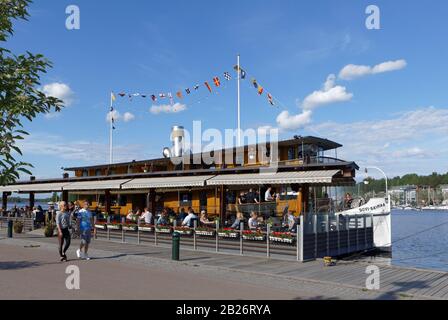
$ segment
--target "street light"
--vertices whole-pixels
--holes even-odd
[[[383,170],[377,167],[373,166],[370,166],[365,168],[365,172],[366,174],[368,173],[368,169],[375,169],[381,172],[383,175],[385,179],[386,192],[386,196],[388,196],[388,180],[387,176]]]

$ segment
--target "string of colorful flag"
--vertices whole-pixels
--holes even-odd
[[[122,98],[128,97],[132,101],[135,97],[150,98],[154,104],[167,98],[172,106],[176,98],[180,101],[186,97],[198,91],[201,87],[205,87],[209,93],[213,93],[217,89],[223,86],[223,84],[219,76],[214,76],[211,81],[207,80],[202,83],[174,92],[170,92],[154,93],[149,94],[145,93],[129,93],[121,91],[117,95]],[[268,103],[272,106],[276,105],[275,101],[279,101],[274,98],[272,94],[266,91],[264,86],[261,85],[253,76],[250,81],[252,87],[256,89],[259,96],[266,94]],[[246,80],[248,73],[243,69],[235,65],[234,70],[238,72],[241,80]],[[231,81],[233,76],[228,72],[223,72],[223,78],[225,82]],[[116,101],[116,94],[112,91],[111,96],[112,101]]]

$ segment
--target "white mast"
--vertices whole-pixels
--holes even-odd
[[[237,146],[240,147],[241,145],[241,136],[240,109],[240,80],[241,76],[240,61],[240,56],[238,53],[237,58],[237,75],[238,73],[237,80],[237,118],[238,116],[237,123],[238,130],[237,133]]]
[[[109,142],[109,163],[112,164],[113,162],[113,128],[114,124],[113,111],[113,94],[111,91],[110,104],[110,123]]]

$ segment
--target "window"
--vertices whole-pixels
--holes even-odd
[[[191,193],[181,193],[180,196],[180,201],[179,205],[180,207],[185,206],[191,206],[192,202],[192,197]]]
[[[296,158],[296,148],[294,147],[290,147],[288,150],[288,160],[292,160]]]

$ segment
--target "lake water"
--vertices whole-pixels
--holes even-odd
[[[8,210],[12,209],[15,206],[13,205],[17,205],[18,208],[20,208],[24,207],[28,205],[28,202],[21,202],[16,204],[14,203],[8,202],[7,207]],[[43,210],[47,210],[49,206],[47,203],[48,202],[35,202],[35,204],[36,208],[39,204],[41,206]]]
[[[396,265],[439,270],[448,271],[448,211],[426,211],[398,210],[392,212],[392,235],[393,247],[391,264]]]

